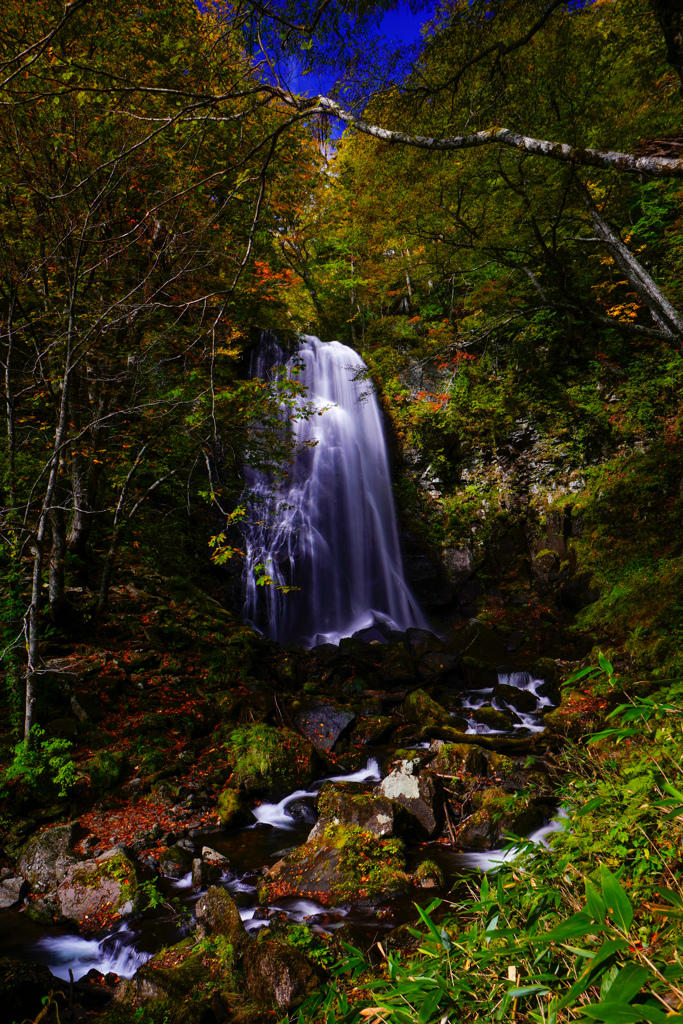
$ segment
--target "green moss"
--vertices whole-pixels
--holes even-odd
[[[287,793],[312,781],[316,774],[317,756],[314,748],[307,740],[288,729],[278,729],[262,724],[257,724],[238,728],[232,732],[226,746],[233,768],[233,784],[251,790]]]
[[[325,830],[323,841],[339,851],[341,873],[344,880],[334,888],[334,895],[339,899],[353,899],[359,896],[370,899],[393,893],[404,892],[410,889],[411,879],[405,870],[404,847],[400,840],[379,838],[357,826],[331,825]]]
[[[112,751],[101,751],[85,764],[89,771],[91,785],[100,791],[104,791],[113,787],[119,780],[123,772],[127,760],[123,753]]]
[[[444,877],[442,872],[438,865],[433,860],[425,860],[420,863],[415,873],[415,878],[420,882],[427,880],[434,880],[438,886],[444,886]]]
[[[251,815],[242,798],[236,790],[231,788],[227,788],[221,792],[218,798],[217,807],[221,823],[225,826],[238,826],[245,823]]]
[[[409,694],[406,698],[404,705],[404,713],[409,720],[421,725],[429,721],[444,725],[450,724],[451,718],[448,712],[435,701],[422,689],[418,689]]]
[[[138,892],[138,882],[134,863],[122,852],[117,852],[114,856],[99,862],[94,870],[75,869],[72,876],[75,884],[90,888],[96,888],[105,879],[114,879],[119,883],[120,888],[118,900],[111,910],[116,913],[129,901],[135,902]]]

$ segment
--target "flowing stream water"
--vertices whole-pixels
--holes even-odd
[[[298,445],[316,442],[298,455],[285,482],[275,488],[268,475],[247,470],[246,483],[250,498],[246,526],[245,617],[277,641],[297,641],[308,646],[336,641],[378,621],[400,631],[426,623],[404,577],[385,437],[379,404],[365,376],[366,366],[356,351],[336,341],[324,343],[315,337],[305,335],[289,362],[280,348],[266,338],[252,359],[252,375],[267,379],[275,374],[293,374],[293,359],[302,367],[296,377],[307,389],[306,399],[320,414],[289,423]],[[277,586],[258,586],[253,566],[264,566]],[[278,586],[299,588],[284,594]]]

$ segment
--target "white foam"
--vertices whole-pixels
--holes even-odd
[[[307,798],[312,799],[316,797],[318,790],[324,781],[339,782],[356,782],[381,781],[381,772],[376,758],[369,758],[366,767],[353,773],[330,777],[316,784],[314,790],[297,790],[277,803],[263,803],[252,811],[258,822],[271,825],[276,828],[291,830],[295,827],[295,823],[291,816],[286,813],[287,806],[295,800]]]
[[[63,980],[69,981],[70,968],[76,982],[94,968],[104,975],[111,972],[123,978],[131,978],[135,973],[153,954],[136,950],[133,945],[134,934],[124,927],[101,940],[88,940],[78,935],[46,936],[40,939],[34,947],[39,961],[47,966],[53,975]]]
[[[507,849],[502,849],[483,852],[471,852],[458,854],[458,865],[485,872],[498,870],[502,865],[514,860],[520,854],[520,847],[513,846]],[[565,828],[567,813],[561,806],[553,819],[527,837],[529,841],[535,844],[541,844],[547,848],[549,846],[546,837]]]

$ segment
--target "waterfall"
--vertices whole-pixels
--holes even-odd
[[[377,622],[401,631],[425,621],[406,583],[403,570],[382,419],[377,399],[365,379],[359,379],[367,367],[355,351],[336,341],[324,343],[312,336],[304,336],[294,357],[301,366],[298,378],[307,389],[306,401],[322,413],[306,419],[293,419],[291,426],[298,444],[318,442],[299,453],[284,483],[275,487],[266,475],[248,470],[245,477],[250,497],[244,531],[246,561],[244,616],[277,641],[297,641],[308,646],[341,638]],[[286,356],[272,341],[265,341],[252,359],[252,375],[268,377],[276,363],[285,364]],[[285,593],[274,585],[258,586],[253,567],[262,565],[277,586],[299,588]],[[291,373],[291,359],[279,372]]]

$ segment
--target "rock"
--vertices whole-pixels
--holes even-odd
[[[444,648],[444,641],[428,630],[416,627],[410,627],[406,632],[406,637],[408,642],[417,656],[420,657],[429,652],[442,652]]]
[[[483,776],[487,774],[488,764],[487,759],[482,748],[474,744],[443,743],[436,756],[430,763],[430,770],[439,773],[449,774],[462,769],[468,774]]]
[[[524,712],[532,712],[536,710],[537,702],[535,695],[530,691],[506,684],[498,683],[494,689],[493,694],[493,698],[499,698],[509,705],[517,710]]]
[[[59,905],[55,898],[49,895],[31,900],[26,910],[27,916],[38,925],[49,926],[55,923],[55,919],[59,916],[60,912]]]
[[[202,860],[206,863],[218,867],[223,871],[227,871],[229,868],[229,859],[214,849],[204,845],[201,852]]]
[[[206,950],[197,946],[195,937],[191,936],[177,944],[162,949],[140,967],[132,980],[123,982],[116,989],[113,1002],[119,1005],[129,1004],[133,1000],[168,1000],[168,1007],[160,1006],[159,1019],[171,1020],[170,1013],[203,983],[207,979]],[[189,1020],[203,1019],[202,1014],[207,1009],[198,997],[196,1003],[197,1016],[191,1016]],[[174,1014],[173,1019],[188,1020],[187,1016]],[[117,1013],[115,1019],[120,1019]]]
[[[0,882],[0,909],[11,907],[21,899],[26,893],[28,889],[28,885],[25,879],[21,876],[11,876]]]
[[[249,793],[274,799],[280,799],[299,788],[304,788],[317,776],[320,759],[314,746],[306,739],[289,729],[283,728],[278,729],[261,723],[246,727],[241,727],[231,733],[227,745],[227,755],[234,767],[231,783],[233,787],[242,787]]]
[[[378,837],[400,834],[406,827],[401,828],[399,822],[405,822],[407,816],[403,807],[382,796],[372,796],[362,784],[344,783],[340,784],[326,783],[321,787],[318,797],[317,806],[320,817],[308,838],[308,842],[321,838],[326,829],[331,825],[348,825],[360,827]]]
[[[253,816],[240,793],[231,788],[227,788],[218,796],[217,807],[220,821],[223,826],[231,828],[238,828],[253,822]]]
[[[35,1018],[43,1007],[43,999],[52,992],[61,988],[61,984],[51,973],[47,967],[8,957],[1,957],[0,962],[0,991],[2,995],[3,1014],[8,1022],[17,1022]],[[59,1002],[60,1010],[64,1005],[60,998]]]
[[[512,729],[513,725],[513,721],[510,715],[490,706],[486,705],[474,710],[473,715],[476,721],[489,727],[496,730],[505,731]]]
[[[472,574],[474,566],[474,559],[473,554],[469,547],[464,546],[457,548],[444,548],[442,552],[442,557],[450,583],[457,585],[467,582]]]
[[[398,839],[379,837],[360,827],[340,824],[329,824],[322,837],[297,848],[269,869],[260,883],[260,890],[268,900],[294,894],[314,898],[325,904],[351,900],[371,900],[410,891],[412,884],[410,876],[406,874],[402,843]]]
[[[319,750],[330,752],[338,741],[348,733],[356,717],[355,713],[347,709],[339,708],[330,702],[319,701],[311,704],[298,713],[295,720],[297,726],[311,743]]]
[[[540,810],[529,805],[520,807],[519,800],[508,796],[500,787],[491,787],[482,792],[475,792],[471,797],[476,810],[457,830],[457,838],[460,843],[473,849],[482,850],[494,848],[500,845],[506,834],[525,835],[541,825],[543,821],[543,815]]]
[[[133,911],[138,891],[138,882],[134,863],[120,850],[115,855],[98,860],[83,861],[71,867],[56,890],[62,916],[80,925],[83,931],[99,930],[118,917]]]
[[[46,723],[45,730],[48,737],[67,739],[72,740],[78,738],[78,720],[75,718],[59,718]]]
[[[422,655],[418,663],[417,669],[419,677],[423,680],[432,680],[438,677],[444,677],[448,676],[449,680],[456,673],[460,665],[460,659],[458,655],[441,651],[429,651]]]
[[[247,948],[243,962],[247,990],[256,1002],[264,1006],[276,1006],[282,1012],[297,1006],[318,989],[324,980],[325,974],[304,953],[285,941],[265,934]]]
[[[400,642],[393,642],[382,648],[376,648],[382,652],[381,674],[385,681],[393,683],[412,683],[416,676],[415,661],[405,648],[404,644]]]
[[[120,779],[126,764],[126,758],[123,753],[115,751],[101,751],[85,764],[89,771],[91,784],[99,791],[105,791],[113,787]]]
[[[427,721],[445,725],[451,724],[451,717],[448,711],[426,694],[424,690],[418,688],[407,696],[404,705],[404,713],[409,720],[423,726]]]
[[[226,937],[236,951],[247,941],[247,933],[241,919],[235,902],[225,889],[212,885],[200,898],[195,907],[195,917],[202,937],[213,935],[221,935]]]
[[[286,812],[293,820],[310,824],[314,824],[316,820],[317,816],[309,800],[303,799],[292,801],[286,806]]]
[[[159,869],[166,876],[177,879],[181,878],[188,873],[192,869],[193,855],[191,851],[185,849],[179,845],[174,845],[162,851],[159,856]]]
[[[222,874],[222,869],[218,866],[205,861],[201,858],[195,858],[192,863],[192,886],[196,889],[201,889],[219,880]]]
[[[392,729],[394,724],[391,718],[379,715],[371,718],[362,720],[355,728],[353,734],[353,742],[358,744],[367,745],[374,745],[379,744],[386,740]]]
[[[426,773],[418,773],[415,761],[405,760],[381,782],[375,791],[383,796],[402,805],[408,812],[421,831],[429,837],[433,836],[438,830],[440,825],[440,802],[437,796],[434,779]]]
[[[34,891],[43,891],[52,889],[63,879],[68,868],[76,859],[70,852],[78,838],[79,828],[77,821],[63,825],[55,826],[33,836],[25,845],[18,860],[18,869],[28,880]]]
[[[448,650],[474,660],[486,666],[496,667],[507,662],[507,646],[506,641],[489,627],[476,618],[471,618],[458,626],[449,640],[448,645]]]

